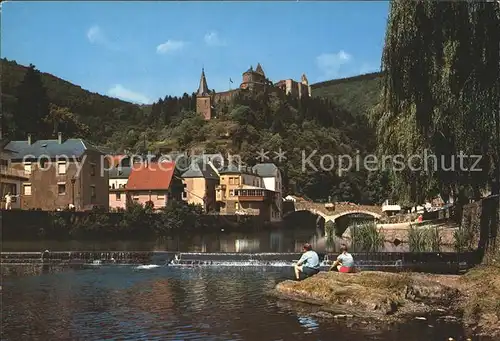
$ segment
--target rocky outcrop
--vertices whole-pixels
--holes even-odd
[[[465,276],[451,275],[436,275],[412,273],[390,273],[374,271],[368,271],[352,274],[343,274],[335,272],[322,272],[303,281],[285,281],[278,284],[270,294],[281,299],[296,301],[314,305],[317,311],[335,318],[351,318],[385,323],[389,322],[398,323],[411,319],[420,318],[431,315],[440,316],[444,319],[460,321],[476,334],[496,337],[500,337],[500,268],[475,269]],[[483,291],[488,290],[488,295]]]
[[[458,290],[453,288],[425,278],[419,278],[410,274],[400,274],[372,271],[367,271],[355,274],[342,274],[335,272],[322,272],[315,276],[300,282],[294,281],[285,281],[277,285],[274,292],[278,297],[296,300],[323,306],[327,311],[333,311],[342,314],[364,317],[369,316],[379,318],[385,318],[389,316],[410,315],[428,313],[434,309],[449,310],[451,301],[458,295]]]

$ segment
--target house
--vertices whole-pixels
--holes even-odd
[[[265,221],[273,221],[272,212],[277,210],[276,204],[277,192],[273,190],[265,188],[264,179],[257,174],[257,170],[250,167],[242,169],[234,164],[230,164],[224,169],[219,171],[220,179],[220,184],[216,189],[216,199],[220,206],[220,213],[228,215],[236,214],[239,215],[253,215],[261,217]]]
[[[126,186],[127,197],[132,200],[145,206],[148,201],[153,203],[154,209],[165,207],[169,200],[182,200],[182,194],[184,187],[182,180],[174,162],[165,161],[163,162],[139,163],[133,164]]]
[[[387,216],[391,216],[399,213],[402,211],[402,207],[401,206],[394,203],[391,203],[388,198],[382,205],[382,212],[386,214]]]
[[[132,169],[131,167],[125,167],[117,166],[109,170],[109,208],[114,210],[119,209],[125,209],[127,201],[126,192],[126,185]]]
[[[282,197],[282,180],[281,173],[279,169],[275,164],[271,163],[261,163],[256,165],[252,168],[262,179],[263,187],[276,193],[275,198],[275,202],[272,206],[271,213],[271,221],[280,221],[282,218],[283,209],[282,206],[283,202]]]
[[[10,142],[7,140],[0,140],[0,192],[2,203],[2,208],[4,208],[4,198],[9,193],[14,196],[11,203],[11,208],[20,208],[20,201],[18,195],[20,195],[22,183],[26,182],[29,178],[23,173],[25,171],[14,168],[11,163],[11,159],[17,153],[4,147]]]
[[[27,179],[23,181],[20,199],[20,208],[25,209],[33,209],[52,210],[65,209],[73,205],[76,210],[87,210],[96,207],[100,207],[107,210],[109,206],[109,196],[108,165],[103,152],[89,142],[79,138],[63,140],[62,134],[58,133],[58,139],[38,140],[34,142],[29,134],[26,141],[10,141],[5,148],[15,152],[11,159],[12,167],[23,172]]]
[[[196,159],[188,170],[182,174],[183,181],[185,186],[184,193],[184,198],[188,203],[201,205],[204,209],[205,212],[218,211],[218,206],[216,202],[216,188],[219,184],[219,175],[214,165],[208,160]]]

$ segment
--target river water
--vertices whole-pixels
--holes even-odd
[[[462,332],[458,326],[417,320],[413,323],[398,327],[394,326],[370,331],[366,326],[360,327],[354,321],[325,319],[315,315],[305,307],[296,307],[268,296],[266,292],[282,280],[292,278],[292,268],[262,267],[178,268],[165,266],[155,267],[144,267],[132,265],[113,265],[76,269],[69,268],[55,273],[48,272],[32,275],[3,277],[2,300],[3,305],[2,322],[2,340],[260,340],[347,340],[351,341],[376,340],[443,341],[452,336],[459,340]]]
[[[372,340],[445,341],[451,336],[458,340],[465,340],[461,329],[458,325],[437,323],[431,319],[419,320],[400,326],[375,327],[351,320],[338,320],[318,316],[310,307],[277,300],[266,293],[279,282],[293,277],[292,267],[240,266],[184,268],[167,266],[141,267],[134,265],[106,265],[81,268],[65,267],[56,271],[40,271],[34,265],[24,271],[2,271],[2,319],[1,340],[17,341],[32,340],[246,340],[254,341],[279,340],[307,340],[358,341]],[[105,242],[66,242],[48,241],[26,242],[3,242],[2,251],[104,251],[172,251],[195,252],[299,252],[304,242],[312,242],[317,250],[338,251],[338,241],[326,246],[321,238],[315,237],[315,228],[269,231],[258,233],[239,233],[171,238],[152,242],[125,241]],[[387,245],[384,251],[401,251],[401,246]]]

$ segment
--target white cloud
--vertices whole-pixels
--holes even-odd
[[[90,43],[95,44],[106,43],[106,40],[104,35],[101,29],[98,25],[93,25],[95,26],[90,27],[87,32],[87,37]]]
[[[324,77],[338,77],[342,66],[348,63],[352,60],[352,56],[344,51],[342,50],[337,53],[324,53],[316,57],[316,63],[318,67],[323,73]]]
[[[205,43],[209,46],[225,46],[226,44],[226,42],[220,38],[217,32],[213,31],[212,32],[206,33],[204,37],[204,39]]]
[[[117,84],[108,90],[108,95],[113,97],[120,98],[120,99],[132,102],[142,104],[148,104],[152,102],[148,97],[140,93],[135,92],[131,90],[127,89],[120,84]]]
[[[187,44],[186,42],[182,41],[171,40],[167,40],[166,42],[159,45],[158,45],[156,49],[157,53],[162,54],[166,54],[172,52],[178,51],[183,49]]]

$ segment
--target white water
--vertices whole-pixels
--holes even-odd
[[[136,269],[150,269],[160,267],[159,265],[152,264],[149,264],[145,265],[140,265],[135,268]]]

